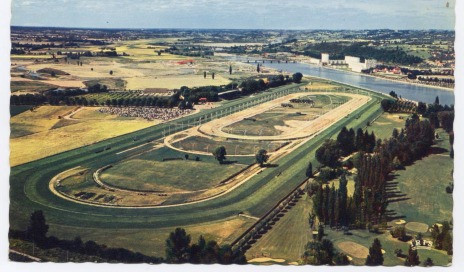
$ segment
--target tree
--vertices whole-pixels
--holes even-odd
[[[316,159],[322,164],[333,168],[339,166],[340,152],[341,154],[340,149],[336,141],[332,140],[326,140],[322,146],[316,150]]]
[[[440,104],[439,99],[439,98],[437,95],[434,102],[435,105],[439,105]]]
[[[359,129],[356,132],[355,142],[355,146],[356,150],[360,151],[365,149],[364,137],[364,133],[362,129],[361,128],[357,128]]]
[[[205,70],[203,74],[205,79],[206,79],[207,74]]]
[[[226,154],[227,156],[226,150],[224,146],[219,146],[221,147],[217,147],[213,152],[213,155],[218,161],[221,165],[226,158]]]
[[[257,67],[257,72],[260,73],[260,65],[258,62]]]
[[[353,129],[348,130],[346,127],[343,127],[337,137],[337,142],[344,156],[351,154],[355,149],[355,134]]]
[[[185,154],[184,156],[186,161],[187,160],[189,159],[189,154]]]
[[[27,229],[27,235],[33,242],[38,244],[41,245],[45,243],[46,239],[46,235],[48,231],[49,227],[46,223],[46,221],[42,210],[37,210],[32,213],[30,217],[29,225]]]
[[[345,175],[344,174],[340,177],[339,181],[338,198],[338,222],[343,226],[347,226],[349,222],[348,223],[347,204],[348,197],[347,194],[347,180]]]
[[[301,83],[301,81],[303,77],[302,73],[298,72],[296,74],[295,72],[292,76],[293,82],[297,83]]]
[[[215,78],[215,73],[213,71],[212,76],[213,81]]]
[[[318,228],[317,236],[317,240],[320,241],[322,241],[323,237],[325,236],[324,231],[324,227],[321,223]]]
[[[369,254],[367,257],[365,265],[374,266],[382,265],[384,260],[382,252],[382,247],[380,242],[379,239],[375,238],[373,243],[372,245],[369,249]]]
[[[428,257],[424,263],[425,268],[426,267],[429,267],[434,266],[433,260],[429,257]]]
[[[406,241],[407,239],[406,231],[404,226],[398,226],[396,227],[390,231],[391,236],[398,239],[402,241]]]
[[[454,118],[455,116],[454,111],[441,111],[443,112],[439,112],[437,116],[441,127],[448,133],[451,133],[453,130],[453,126]]]
[[[265,162],[266,163],[268,161],[269,155],[268,155],[266,150],[262,149],[261,150],[260,149],[256,155],[255,154],[256,161],[262,168]]]
[[[331,241],[327,239],[323,239],[322,241],[312,241],[308,243],[305,247],[305,251],[303,254],[303,259],[304,263],[308,264],[319,265],[323,265],[332,264],[333,258],[335,253],[334,250],[333,245]]]
[[[313,173],[312,164],[310,161],[306,170],[306,176],[307,178],[311,178],[313,177]]]
[[[425,114],[425,113],[427,109],[427,105],[425,103],[421,102],[419,102],[417,108],[417,113],[422,115]]]
[[[181,228],[176,228],[175,231],[170,233],[169,237],[166,241],[166,259],[167,263],[185,263],[189,261],[190,257],[190,245],[191,237],[187,234],[185,230]]]
[[[111,75],[113,75],[113,71],[111,69],[109,73]]]
[[[384,99],[381,101],[381,105],[384,111],[387,112],[388,112],[395,103],[395,102],[389,99]]]
[[[336,253],[333,259],[334,264],[337,265],[349,265],[350,263],[349,259],[348,258],[344,253]]]
[[[406,266],[410,266],[410,267],[419,265],[420,263],[418,254],[416,250],[411,247],[409,247],[408,254],[408,256],[406,257],[404,265]]]
[[[229,73],[231,76],[232,72],[232,66],[230,64],[229,69]]]

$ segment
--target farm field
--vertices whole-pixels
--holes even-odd
[[[90,57],[81,56],[79,60],[60,58],[53,62],[50,55],[39,55],[35,56],[27,55],[22,56],[12,55],[12,70],[15,76],[12,82],[12,91],[41,91],[58,86],[63,87],[83,87],[99,83],[106,85],[111,89],[120,91],[127,90],[143,90],[149,88],[159,88],[178,89],[183,86],[194,87],[213,85],[218,86],[227,84],[234,80],[241,79],[257,73],[253,66],[240,63],[234,63],[234,72],[229,74],[229,64],[216,57],[205,58],[189,57],[164,53],[158,55],[158,51],[168,48],[164,46],[155,46],[151,44],[159,40],[122,41],[108,46],[114,47],[119,56],[111,57],[98,56]],[[61,73],[54,75],[39,73],[43,80],[26,79],[19,77],[30,73],[35,74],[43,70],[55,69]],[[79,48],[67,48],[74,52],[91,52],[96,53],[100,51],[100,47],[87,45]],[[207,77],[203,78],[203,72],[207,72]],[[56,52],[52,49],[49,54]],[[212,80],[212,73],[216,74]]]
[[[13,166],[32,161],[75,148],[79,147],[151,126],[157,123],[147,121],[143,119],[129,118],[123,118],[107,114],[97,113],[98,108],[85,108],[76,114],[73,119],[59,119],[59,116],[63,116],[69,113],[77,107],[66,106],[42,106],[32,111],[26,111],[11,118],[10,124],[11,128],[10,145],[11,150],[10,163]],[[84,115],[93,115],[92,119],[87,120]],[[79,119],[79,115],[85,118]]]
[[[27,80],[21,78],[21,80],[17,80],[17,79],[13,77],[10,83],[10,89],[11,93],[19,92],[23,93],[24,92],[40,92],[45,91],[49,89],[55,88],[58,86],[39,81]]]

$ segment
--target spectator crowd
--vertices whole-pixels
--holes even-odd
[[[194,110],[188,109],[170,108],[148,107],[103,107],[98,110],[102,113],[107,113],[124,117],[136,117],[143,118],[150,121],[155,120],[159,120],[166,121],[177,118],[190,113]]]

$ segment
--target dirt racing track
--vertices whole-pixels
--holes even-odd
[[[300,97],[309,94],[307,93],[301,93],[291,94],[246,110],[232,114],[223,118],[217,119],[200,126],[197,130],[206,135],[216,137],[220,137],[232,139],[271,141],[294,140],[309,137],[332,125],[340,119],[345,117],[372,99],[368,96],[350,93],[339,93],[331,92],[331,94],[347,96],[351,98],[348,102],[328,112],[309,122],[301,122],[298,126],[291,130],[286,131],[279,135],[269,136],[255,136],[231,134],[224,131],[224,128],[232,124],[253,116],[267,111],[291,99]],[[327,94],[320,92],[313,92],[310,94]]]
[[[317,122],[312,122],[298,130],[298,137],[285,133],[276,139],[307,137],[295,141],[272,156],[274,167],[258,169],[252,168],[237,177],[226,190],[217,196],[183,205],[175,205],[163,207],[124,207],[88,205],[60,197],[50,189],[50,181],[60,173],[79,166],[94,171],[108,165],[118,163],[122,158],[144,148],[144,144],[163,138],[163,133],[168,124],[163,124],[66,152],[12,168],[10,180],[10,220],[12,228],[23,229],[28,222],[30,213],[35,210],[44,210],[48,223],[58,226],[81,228],[114,229],[125,228],[129,229],[174,227],[226,219],[243,212],[252,216],[260,217],[295,187],[305,179],[305,170],[310,160],[315,166],[314,152],[326,139],[337,134],[342,126],[356,127],[364,127],[367,121],[372,120],[381,113],[379,101],[386,96],[372,93],[366,96],[344,92],[340,94],[352,97],[348,102],[319,117]],[[237,137],[241,135],[227,135],[221,128],[259,111],[265,111],[299,93],[294,93],[268,103],[260,104],[249,110],[245,110],[227,118],[226,123],[224,117],[202,125],[199,129],[204,133],[210,133],[210,137],[218,137],[215,133],[226,137]],[[194,115],[181,118],[185,122],[197,119],[202,115]],[[241,103],[255,99],[261,99],[259,95],[234,102]],[[218,108],[206,112],[206,114],[214,114],[222,109]],[[257,139],[252,137],[247,139]]]

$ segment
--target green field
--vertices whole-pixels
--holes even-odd
[[[395,128],[400,131],[404,127],[406,119],[411,115],[409,114],[397,114],[383,113],[380,117],[367,128],[368,132],[374,131],[376,138],[381,139],[386,139],[391,137],[392,133]]]
[[[219,185],[219,183],[244,168],[245,165],[233,164],[221,165],[216,162],[206,162],[190,160],[176,160],[161,162],[144,159],[143,156],[138,158],[116,164],[112,167],[102,173],[101,178],[104,182],[115,187],[141,191],[167,191],[169,192],[181,190],[194,191],[206,189]]]
[[[305,245],[312,240],[312,231],[309,224],[309,213],[311,212],[312,202],[310,198],[305,194],[290,210],[285,213],[283,217],[272,226],[272,229],[265,234],[247,251],[246,255],[248,260],[262,256],[266,256],[275,259],[285,259],[287,263],[298,261],[303,254]]]
[[[269,152],[273,152],[284,144],[283,142],[265,142],[238,140],[221,140],[211,139],[204,137],[196,136],[192,136],[180,141],[173,143],[174,147],[187,151],[197,151],[211,153],[216,147],[220,146],[224,146],[226,150],[229,155],[255,155],[258,150],[263,149]]]
[[[276,161],[277,167],[264,169],[261,173],[222,197],[184,206],[138,209],[105,208],[80,204],[61,199],[49,191],[48,182],[55,174],[76,166],[96,168],[115,163],[123,158],[116,154],[125,150],[162,137],[162,133],[172,122],[165,123],[125,135],[109,139],[95,144],[72,150],[12,168],[10,182],[10,222],[12,228],[25,229],[31,211],[39,209],[44,211],[47,221],[61,238],[69,238],[80,232],[82,236],[93,234],[97,242],[117,237],[121,244],[131,244],[136,248],[142,250],[145,244],[135,244],[130,235],[138,235],[145,229],[152,231],[162,228],[172,229],[179,226],[191,227],[208,222],[222,220],[236,215],[240,212],[247,212],[254,216],[261,216],[305,178],[305,171],[308,161],[312,161],[315,167],[314,151],[328,138],[336,135],[343,126],[354,127],[364,127],[366,120],[372,120],[381,113],[379,98],[384,97],[375,95],[375,98],[352,114],[325,130],[290,154]],[[194,115],[184,117],[176,121],[192,121],[211,114],[219,109],[210,109]],[[270,93],[269,92],[231,102],[222,109],[257,99]],[[293,86],[285,86],[271,91],[277,92]],[[127,237],[120,230],[127,229]],[[66,231],[73,228],[74,232]]]
[[[440,129],[438,131],[440,138],[433,148],[433,153],[409,166],[404,170],[396,171],[394,182],[398,182],[397,188],[401,193],[405,195],[406,200],[392,203],[389,204],[388,208],[394,210],[398,216],[404,216],[407,222],[421,222],[429,225],[446,220],[452,220],[453,200],[451,194],[446,193],[445,189],[448,184],[453,181],[452,173],[453,167],[453,161],[449,156],[449,151],[450,147],[447,133]]]

